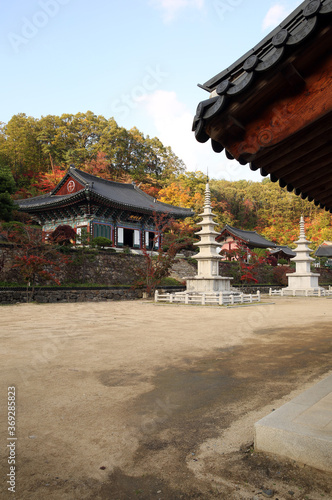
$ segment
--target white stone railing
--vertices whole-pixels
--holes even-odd
[[[270,288],[269,291],[269,295],[272,296],[332,296],[332,287],[330,286],[329,285],[329,289],[319,288],[320,289],[303,290],[297,289],[289,290],[281,288],[280,290]]]
[[[232,305],[241,303],[242,304],[247,303],[260,302],[260,294],[259,290],[256,294],[245,294],[241,293],[235,294],[225,293],[221,292],[217,294],[215,293],[202,293],[200,294],[193,292],[194,293],[186,292],[168,293],[160,294],[156,289],[155,296],[155,302],[175,303],[203,305]]]

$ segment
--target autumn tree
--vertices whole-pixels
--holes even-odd
[[[59,272],[62,265],[68,264],[69,260],[67,257],[61,254],[53,247],[44,243],[42,236],[42,231],[40,227],[25,224],[16,222],[1,223],[0,231],[12,245],[4,250],[6,252],[11,253],[10,258],[15,260],[12,268],[19,272],[19,277],[25,281],[27,286],[27,301],[33,296],[34,290],[36,285],[50,282],[59,285],[60,281]]]
[[[0,220],[7,221],[7,222],[11,220],[13,211],[15,207],[14,203],[11,196],[15,191],[16,185],[13,177],[10,170],[5,167],[0,167]]]
[[[158,138],[152,138],[146,136],[135,127],[129,130],[119,126],[113,118],[107,119],[100,115],[95,115],[91,110],[84,113],[55,115],[48,115],[39,119],[27,116],[23,113],[14,115],[8,123],[0,125],[0,160],[4,159],[11,169],[19,189],[28,189],[31,184],[37,185],[40,175],[54,173],[58,167],[66,169],[72,164],[83,169],[96,170],[106,178],[120,180],[125,176],[129,176],[134,180],[142,182],[149,176],[162,187],[162,183],[168,181],[184,171],[184,164],[172,151],[170,147],[165,147]]]
[[[157,251],[149,250],[144,246],[143,253],[145,265],[136,269],[139,279],[135,282],[135,287],[143,287],[149,297],[153,296],[156,288],[161,282],[163,278],[167,277],[175,260],[177,253],[193,242],[193,238],[188,235],[188,228],[179,226],[174,219],[170,219],[164,214],[154,214],[154,225],[157,231],[154,240],[154,246],[160,233],[164,235],[164,245],[159,247]],[[167,250],[163,251],[166,246]]]
[[[184,164],[169,147],[165,147],[158,138],[146,136],[135,127],[129,130],[118,125],[114,118],[106,118],[88,111],[83,113],[55,115],[50,115],[37,119],[21,113],[14,115],[7,124],[0,123],[0,166],[8,165],[16,182],[15,198],[25,198],[51,191],[61,179],[71,164],[94,175],[120,182],[136,181],[140,188],[160,201],[193,209],[195,215],[190,222],[193,227],[204,205],[204,192],[207,176],[201,172],[186,172]],[[301,213],[305,217],[307,233],[315,248],[323,241],[332,239],[332,216],[314,205],[265,178],[262,182],[214,180],[210,181],[213,208],[219,228],[227,224],[243,229],[254,230],[278,244],[293,246],[298,236],[298,223]]]

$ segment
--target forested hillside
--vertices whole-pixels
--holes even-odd
[[[170,147],[165,147],[158,138],[150,138],[135,128],[129,130],[118,126],[114,119],[96,115],[89,111],[75,115],[47,116],[38,119],[21,114],[16,115],[6,124],[2,123],[0,129],[0,167],[11,172],[16,184],[16,189],[10,188],[14,198],[30,197],[49,191],[55,187],[71,164],[94,175],[122,182],[136,181],[140,188],[163,202],[193,208],[196,214],[200,213],[203,206],[206,177],[202,172],[187,172],[184,164],[173,152]],[[220,228],[226,223],[244,229],[256,230],[261,234],[279,244],[290,245],[297,239],[299,232],[299,219],[302,212],[305,216],[307,237],[313,242],[313,249],[325,240],[332,240],[332,220],[330,214],[315,207],[313,203],[306,202],[266,179],[261,182],[212,180],[210,182],[214,212]],[[194,225],[199,219],[198,215],[190,222]]]

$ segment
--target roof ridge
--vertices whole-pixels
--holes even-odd
[[[233,226],[231,226],[227,224],[225,225],[228,226],[228,227],[237,231],[250,232],[258,234],[256,231],[249,230],[245,229],[237,228]]]
[[[163,202],[160,201],[156,198],[150,195],[141,189],[134,182],[132,183],[123,183],[115,181],[108,180],[80,170],[75,167],[70,167],[75,170],[75,172],[83,173],[83,175],[87,175],[89,177],[95,178],[99,181],[101,181],[108,184],[118,185],[123,186],[130,189],[136,189],[134,190],[141,192],[139,193],[150,201],[154,203],[157,203],[166,207],[180,208],[184,210],[188,210],[188,212],[192,212],[191,208],[181,207],[177,206]]]
[[[133,187],[132,183],[124,183],[107,179],[89,173],[76,168],[77,167],[72,167],[70,168],[76,172],[74,173],[78,172],[77,176],[80,176],[80,174],[83,174],[83,180],[84,180],[84,176],[87,176],[93,179],[97,179],[97,181],[103,182],[108,184],[112,184],[124,186],[131,188],[133,188]],[[87,181],[83,181],[87,184]]]

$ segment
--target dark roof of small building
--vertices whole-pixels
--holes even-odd
[[[314,255],[317,257],[332,257],[332,242],[324,242],[316,250]]]
[[[288,257],[294,257],[296,256],[296,252],[287,246],[282,246],[278,245],[277,247],[272,250],[271,249],[271,254],[279,254],[277,253],[284,254]]]
[[[88,197],[92,200],[97,200],[124,209],[149,213],[165,213],[175,217],[179,217],[183,218],[192,216],[194,214],[191,209],[179,207],[164,203],[158,201],[137,187],[135,183],[128,184],[111,181],[89,174],[71,166],[69,170],[53,191],[47,194],[22,200],[16,201],[22,211],[36,211],[51,208],[55,208],[64,204],[72,203]],[[59,195],[56,194],[66,182],[70,176],[85,187],[75,193]]]
[[[226,232],[232,235],[236,238],[240,239],[245,242],[249,246],[255,248],[267,248],[276,247],[276,244],[266,239],[255,231],[243,230],[235,228],[226,224],[224,228],[221,231],[220,235],[216,239],[218,242]]]

